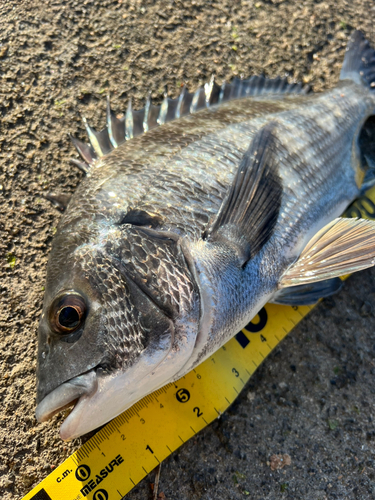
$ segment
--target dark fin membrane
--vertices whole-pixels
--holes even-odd
[[[89,165],[91,165],[97,158],[97,156],[94,150],[91,145],[88,145],[71,136],[70,137],[73,143],[81,157],[84,161],[87,166],[87,172],[89,169]]]
[[[261,129],[254,137],[248,150],[245,154],[239,166],[231,187],[212,225],[206,232],[203,238],[213,242],[217,241],[228,242],[238,250],[242,266],[261,249],[271,236],[278,217],[281,202],[282,190],[281,181],[278,175],[276,160],[276,140],[273,131],[277,123],[271,121]]]
[[[298,306],[315,304],[319,299],[328,297],[338,292],[343,287],[343,281],[337,277],[335,278],[326,280],[319,282],[291,287],[279,290],[270,302],[283,305]]]
[[[375,90],[375,51],[371,47],[369,43],[360,31],[356,30],[352,34],[348,43],[344,60],[340,75],[340,80],[349,79],[357,83]]]
[[[87,166],[83,169],[81,163],[73,162],[86,172],[89,171],[91,165],[99,158],[105,155],[126,141],[156,127],[180,117],[188,115],[210,106],[238,98],[267,95],[304,94],[310,92],[310,87],[288,82],[286,78],[267,79],[263,76],[254,76],[247,80],[236,78],[230,83],[224,83],[220,86],[212,79],[194,93],[189,93],[185,87],[177,99],[169,99],[165,93],[163,103],[159,106],[152,105],[149,95],[146,101],[145,107],[138,111],[133,110],[130,100],[125,116],[118,118],[111,109],[108,97],[107,106],[107,126],[101,131],[97,132],[84,121],[91,145],[84,144],[73,138],[73,143]]]
[[[304,95],[311,91],[310,87],[301,83],[288,83],[287,79],[279,77],[270,80],[262,75],[259,76],[253,76],[247,80],[243,80],[236,78],[229,84],[224,83],[221,88],[219,99],[219,103],[237,98],[267,95],[300,94]]]
[[[52,193],[48,193],[44,194],[44,197],[48,200],[57,208],[61,211],[64,212],[66,209],[69,202],[71,198],[72,194],[68,194],[60,193],[58,194],[50,192]]]

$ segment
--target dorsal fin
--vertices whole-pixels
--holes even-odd
[[[163,103],[158,106],[152,105],[150,96],[147,97],[145,107],[137,111],[133,109],[130,100],[125,115],[119,118],[112,112],[108,97],[107,104],[107,123],[104,129],[97,132],[84,120],[87,133],[90,141],[89,146],[73,138],[73,143],[84,162],[72,161],[87,173],[95,161],[128,140],[155,127],[177,118],[191,114],[210,106],[231,100],[249,96],[296,94],[305,94],[309,92],[310,88],[301,84],[289,83],[286,78],[267,79],[263,76],[254,76],[246,80],[236,78],[230,83],[224,82],[221,86],[217,85],[213,78],[202,87],[198,88],[195,93],[189,93],[184,86],[178,99],[170,99],[165,92]]]
[[[345,56],[340,75],[340,80],[349,79],[359,84],[361,84],[373,90],[375,86],[375,52],[368,42],[361,31],[355,30],[350,37],[346,50]]]

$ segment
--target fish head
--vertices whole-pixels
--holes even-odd
[[[127,228],[126,232],[117,229],[107,232],[105,236],[93,243],[73,242],[72,233],[56,234],[48,266],[44,305],[39,327],[37,406],[36,413],[38,421],[46,421],[61,410],[74,404],[73,409],[61,426],[60,435],[64,440],[70,440],[103,425],[149,393],[172,381],[191,354],[198,333],[199,313],[198,298],[193,280],[177,242],[167,237],[159,238]]]

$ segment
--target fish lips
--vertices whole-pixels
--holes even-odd
[[[36,417],[39,422],[45,422],[54,416],[54,415],[78,401],[75,406],[77,406],[83,399],[91,397],[96,392],[98,385],[96,372],[93,370],[90,371],[74,378],[62,384],[42,399],[36,409]]]

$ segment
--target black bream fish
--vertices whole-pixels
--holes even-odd
[[[74,141],[85,162],[78,165],[88,173],[72,198],[57,230],[49,260],[44,305],[39,331],[37,418],[43,422],[65,407],[76,404],[60,429],[62,439],[72,439],[106,423],[145,395],[189,372],[245,326],[268,301],[290,304],[309,304],[340,289],[340,276],[375,264],[375,223],[357,219],[335,219],[357,197],[364,182],[370,184],[375,157],[375,149],[368,139],[375,129],[375,53],[359,31],[354,33],[349,43],[337,88],[321,94],[308,95],[302,85],[288,84],[286,80],[257,77],[218,87],[213,81],[192,95],[184,91],[178,100],[165,99],[160,108],[147,103],[145,109],[134,113],[130,105],[124,119],[118,119],[108,107],[108,127],[98,134],[87,125],[91,146]]]

